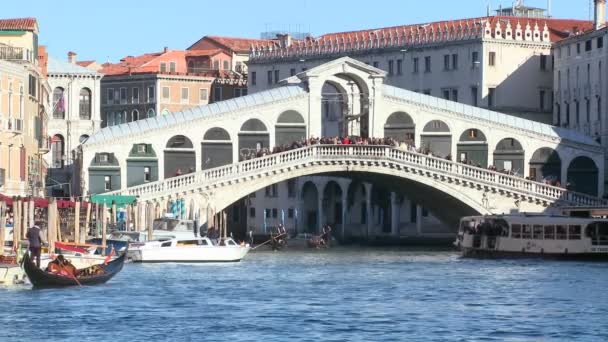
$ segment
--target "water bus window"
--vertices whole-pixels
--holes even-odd
[[[586,227],[585,232],[586,237],[590,238],[592,242],[592,245],[599,246],[597,245],[604,246],[608,246],[608,222],[594,222]]]
[[[513,224],[511,230],[512,232],[511,237],[514,238],[518,239],[521,238],[521,225],[519,224]]]
[[[571,240],[580,240],[581,238],[581,226],[577,225],[571,225],[573,226],[569,226],[569,230],[568,239]]]
[[[566,226],[560,225],[556,225],[556,239],[561,240],[566,240],[567,238],[567,230]]]
[[[161,247],[171,247],[171,241],[168,241],[163,243],[162,242]]]
[[[552,226],[545,226],[544,229],[544,239],[547,240],[551,240],[555,239],[555,226],[551,225]]]
[[[525,239],[531,239],[532,237],[532,229],[530,225],[522,225],[522,238]]]
[[[533,228],[533,239],[543,239],[543,226],[541,225],[534,225]]]

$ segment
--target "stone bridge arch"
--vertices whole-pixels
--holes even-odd
[[[447,123],[441,120],[432,120],[424,126],[421,136],[421,144],[420,148],[425,152],[429,152],[436,156],[443,158],[451,155],[452,151],[452,137],[450,129]]]
[[[224,128],[218,127],[212,127],[205,132],[201,146],[201,169],[204,170],[233,163],[233,144],[229,133]]]
[[[164,178],[167,179],[196,171],[196,158],[193,144],[191,139],[184,135],[175,135],[169,139],[165,147],[164,154]]]
[[[405,142],[410,145],[415,145],[415,130],[416,126],[411,116],[407,113],[403,111],[399,111],[391,114],[387,119],[384,126],[384,137],[389,137],[395,139],[400,142]]]
[[[239,159],[243,160],[248,159],[256,155],[257,152],[261,150],[270,148],[270,135],[266,124],[261,120],[257,118],[251,118],[243,123],[238,134],[238,147]]]
[[[488,166],[488,142],[486,136],[480,129],[471,128],[464,131],[460,137],[457,146],[457,155],[455,161],[461,162],[485,168]]]
[[[297,110],[287,110],[280,114],[275,125],[275,146],[285,145],[289,145],[292,143],[306,138],[306,124],[303,116]]]

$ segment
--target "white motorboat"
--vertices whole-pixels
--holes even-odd
[[[251,248],[248,244],[238,244],[231,238],[212,240],[207,237],[191,237],[186,239],[182,238],[172,238],[165,240],[143,242],[130,244],[127,256],[134,262],[149,263],[174,262],[196,263],[209,262],[237,262],[244,258]]]
[[[455,243],[465,257],[541,257],[565,259],[587,259],[594,260],[599,259],[608,260],[608,219],[585,218],[564,216],[553,216],[538,214],[521,214],[517,215],[497,215],[465,217],[461,219],[458,236]]]

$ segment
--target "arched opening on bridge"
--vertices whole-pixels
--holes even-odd
[[[348,229],[345,230],[345,239],[353,236],[362,237],[367,237],[367,231],[368,216],[367,207],[367,194],[366,189],[363,183],[359,181],[352,181],[348,187],[347,202],[350,221],[348,221]]]
[[[544,147],[546,148],[541,148],[535,151],[529,163],[530,169],[529,177],[537,181],[547,180],[554,185],[557,181],[561,182],[561,175],[562,163],[558,152],[551,148]]]
[[[328,224],[332,229],[332,233],[335,234],[342,230],[343,219],[342,214],[343,214],[342,197],[342,190],[339,184],[335,181],[329,181],[325,186],[323,193],[323,198],[322,202],[323,208],[321,220],[321,226]]]
[[[389,116],[384,126],[384,138],[392,138],[400,142],[405,142],[410,145],[414,145],[415,137],[415,125],[410,115],[404,112],[395,112]]]
[[[140,143],[142,144],[134,144],[126,161],[127,167],[127,186],[129,187],[159,180],[158,179],[158,158],[151,144]]]
[[[319,194],[316,186],[313,181],[308,181],[302,185],[302,191],[301,195],[303,206],[301,210],[302,211],[302,215],[301,219],[303,227],[304,232],[309,233],[316,233],[317,231]]]
[[[352,136],[369,137],[369,90],[364,80],[353,74],[347,73],[338,73],[324,83],[322,87],[321,113],[322,135],[328,137],[337,136],[341,137],[348,136]]]
[[[262,151],[269,148],[269,133],[267,127],[261,120],[253,118],[248,120],[242,125],[238,134],[238,151],[240,160],[248,159],[255,156]]]
[[[476,166],[486,168],[488,163],[488,148],[487,139],[484,133],[477,129],[468,129],[461,134],[457,147],[457,161],[460,162]]]
[[[575,191],[595,196],[598,194],[598,169],[595,163],[591,158],[584,156],[579,156],[573,160],[569,165],[567,173],[567,181],[569,184],[569,190]]]
[[[424,154],[429,152],[438,157],[444,158],[451,155],[452,141],[452,137],[448,125],[444,122],[440,120],[433,120],[426,124],[423,130],[423,134],[421,136],[421,148]]]
[[[171,178],[185,174],[194,172],[196,168],[195,153],[192,142],[189,138],[183,135],[175,135],[167,142],[164,154],[164,175],[165,179]]]
[[[201,146],[201,168],[204,170],[230,164],[233,162],[233,148],[229,133],[225,129],[218,127],[213,127],[205,132]]]
[[[293,110],[289,110],[282,113],[279,117],[275,126],[275,146],[290,145],[295,141],[299,141],[306,138],[306,126],[304,118],[299,112]]]
[[[513,138],[504,138],[497,145],[493,155],[494,159],[494,165],[498,171],[502,171],[511,172],[517,175],[524,176],[524,154],[525,152],[520,142]]]
[[[104,152],[100,153],[96,153],[88,168],[89,178],[89,193],[93,195],[121,189],[121,170],[118,161],[113,153],[107,153]]]

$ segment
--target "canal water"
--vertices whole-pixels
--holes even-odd
[[[525,260],[478,260],[460,259],[454,252],[371,249],[360,250],[352,248],[327,251],[277,252],[255,252],[239,264],[166,264],[146,265],[128,264],[118,276],[104,286],[33,291],[26,287],[0,288],[0,341],[166,341],[516,341],[608,341],[608,264]]]

